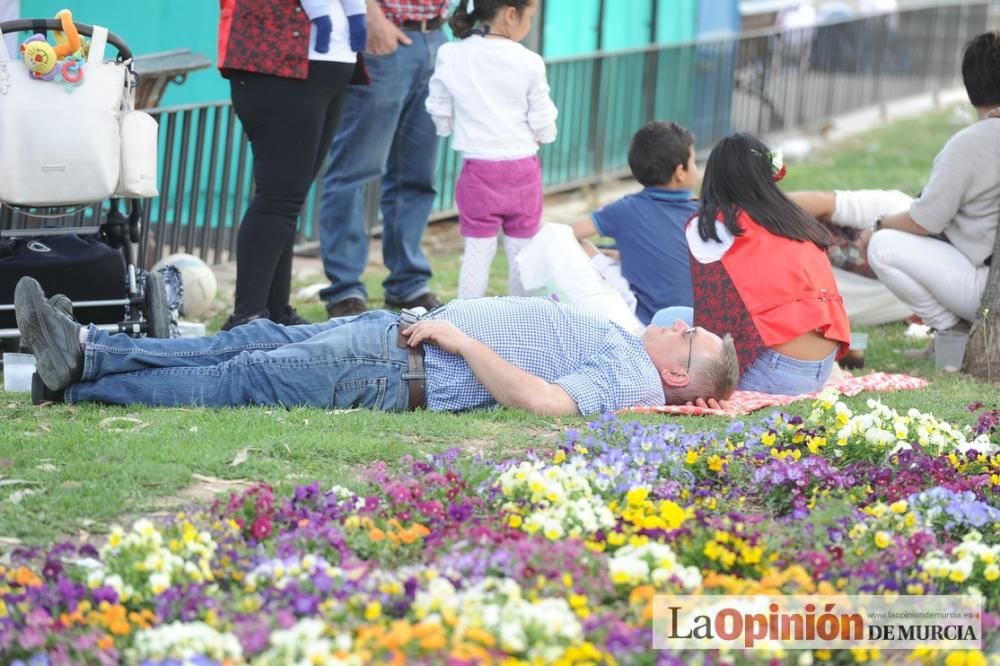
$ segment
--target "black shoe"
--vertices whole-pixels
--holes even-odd
[[[47,388],[52,391],[60,391],[81,378],[83,357],[79,341],[79,325],[46,301],[44,292],[37,281],[29,277],[22,277],[16,286],[14,300],[17,325],[23,341],[36,357],[36,370]]]
[[[327,302],[326,307],[327,314],[331,318],[335,318],[359,315],[367,311],[368,309],[366,301],[360,298],[354,297],[350,297],[336,302]]]
[[[418,307],[422,307],[429,311],[441,305],[440,301],[433,292],[427,292],[415,298],[402,302],[386,298],[385,305],[387,309],[413,309]]]
[[[296,309],[289,305],[286,305],[278,315],[272,314],[271,319],[277,323],[288,326],[310,324],[311,322],[302,317],[300,313]]]
[[[56,294],[49,298],[47,302],[57,310],[61,312],[70,318],[75,319],[74,314],[72,300],[63,294]]]
[[[64,390],[52,391],[47,388],[36,371],[31,378],[31,401],[33,405],[40,405],[46,403],[65,403]]]
[[[227,331],[259,319],[270,319],[269,312],[265,310],[263,311],[246,316],[236,317],[235,313],[232,315],[225,321],[220,330]]]

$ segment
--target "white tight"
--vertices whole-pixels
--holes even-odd
[[[466,237],[459,279],[458,298],[475,298],[484,296],[487,288],[490,268],[497,251],[497,237],[479,238]],[[517,270],[516,257],[532,239],[528,238],[516,238],[504,236],[504,247],[509,267],[508,278],[510,295],[515,296],[525,295]]]

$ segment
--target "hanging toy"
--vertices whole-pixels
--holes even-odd
[[[55,17],[60,19],[63,30],[56,35],[57,46],[53,46],[47,42],[43,34],[34,34],[22,43],[20,51],[31,76],[36,79],[47,81],[62,81],[68,84],[68,90],[82,82],[84,59],[82,55],[83,44],[73,21],[71,11],[63,9]]]
[[[56,17],[63,21],[64,30],[59,30],[53,31],[53,37],[56,43],[56,47],[57,53],[61,48],[68,50],[67,59],[77,57],[86,62],[89,52],[89,39],[79,35],[72,22],[72,15],[69,9],[64,9],[56,14]],[[72,28],[66,31],[66,19]]]

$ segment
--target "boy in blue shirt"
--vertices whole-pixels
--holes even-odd
[[[685,224],[696,213],[697,201],[692,192],[700,177],[695,157],[693,137],[690,131],[674,122],[657,121],[648,124],[636,132],[630,144],[628,159],[633,176],[645,187],[639,192],[628,195],[594,212],[591,218],[571,224],[576,237],[592,257],[595,268],[618,290],[623,277],[634,297],[636,317],[647,326],[658,310],[672,306],[692,306],[692,291],[688,249],[684,232]],[[620,268],[608,258],[598,253],[585,239],[596,234],[613,238],[620,254]],[[622,293],[628,303],[632,302],[628,294]]]

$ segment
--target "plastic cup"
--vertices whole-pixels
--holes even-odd
[[[935,364],[937,369],[947,372],[958,372],[962,366],[969,333],[956,331],[940,331],[935,334],[934,345]]]
[[[35,358],[32,354],[3,353],[3,368],[4,390],[8,392],[27,392],[31,390],[31,377],[35,370]]]
[[[864,361],[868,338],[868,334],[864,333],[852,333],[850,345],[848,353],[840,360],[841,367],[852,369],[860,369],[864,367]]]

